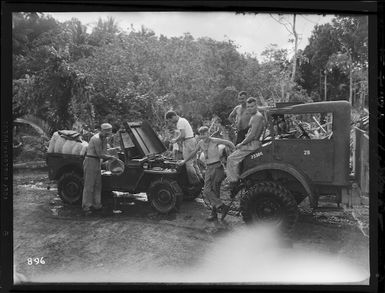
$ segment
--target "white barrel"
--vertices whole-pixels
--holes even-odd
[[[63,146],[66,141],[67,140],[60,136],[59,136],[56,141],[55,143],[54,152],[57,153],[62,153]]]
[[[81,142],[79,142],[72,140],[66,140],[66,141],[63,146],[62,151],[63,154],[72,154],[72,151],[75,146],[80,143]]]
[[[84,141],[82,143],[82,148],[80,154],[81,155],[83,156],[86,152],[87,151],[88,143]]]
[[[80,155],[81,151],[83,147],[82,143],[78,142],[77,142],[72,149],[72,150],[71,154],[74,155]]]
[[[57,133],[59,132],[54,132],[54,133],[49,143],[49,146],[47,152],[49,153],[53,153],[54,151],[55,146],[57,139],[61,136]]]

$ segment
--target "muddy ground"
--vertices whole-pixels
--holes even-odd
[[[363,205],[350,210],[336,209],[311,213],[306,209],[306,202],[301,209],[300,219],[290,241],[282,241],[270,230],[257,226],[245,226],[235,212],[228,216],[223,223],[212,223],[205,220],[210,211],[201,199],[183,203],[179,212],[166,216],[156,214],[143,197],[122,197],[113,207],[121,213],[112,213],[113,206],[108,206],[100,213],[87,217],[82,214],[79,207],[64,205],[58,197],[56,186],[47,191],[47,172],[27,170],[14,173],[14,265],[16,270],[30,282],[193,282],[298,283],[333,283],[338,282],[367,284],[369,268],[368,206]],[[28,258],[43,258],[45,264],[28,263]],[[336,206],[325,199],[320,204],[326,206]]]

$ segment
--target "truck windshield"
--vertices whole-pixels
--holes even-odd
[[[272,134],[275,139],[297,139],[301,138],[308,139],[331,139],[333,133],[332,129],[333,121],[333,117],[332,113],[303,113],[299,114],[276,114],[272,115],[271,124],[272,122]]]

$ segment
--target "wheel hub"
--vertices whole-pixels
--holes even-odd
[[[171,193],[170,195],[169,191],[163,189],[158,192],[158,202],[161,204],[166,204],[170,202],[172,198]]]
[[[171,194],[166,190],[161,190],[159,193],[159,200],[162,202],[166,202],[170,201],[171,197]]]
[[[256,214],[259,219],[264,221],[275,222],[279,222],[282,220],[281,209],[280,205],[276,202],[269,200],[265,200],[258,202],[256,205]]]
[[[70,197],[72,197],[76,196],[79,190],[79,188],[77,184],[73,182],[71,182],[66,185],[66,194]]]

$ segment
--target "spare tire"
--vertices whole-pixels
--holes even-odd
[[[242,195],[240,202],[240,208],[243,219],[246,223],[261,222],[273,223],[280,227],[281,230],[285,232],[291,232],[295,226],[298,218],[298,209],[296,201],[292,194],[284,187],[274,182],[258,182],[249,190]]]

